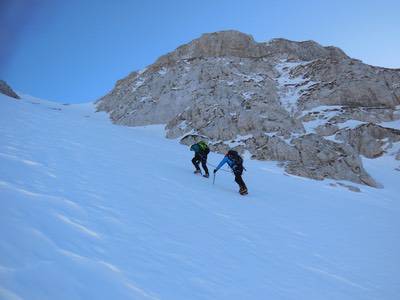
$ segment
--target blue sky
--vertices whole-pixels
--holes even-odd
[[[370,64],[400,69],[400,1],[388,0],[377,1],[311,0],[303,1],[213,0],[192,1],[176,0],[143,1],[127,0],[0,0],[0,78],[5,80],[16,90],[49,100],[74,103],[96,100],[109,91],[117,80],[136,70],[154,62],[158,57],[199,36],[203,33],[229,29],[234,29],[253,35],[257,41],[266,41],[272,38],[281,37],[296,40],[314,40],[324,45],[334,45],[340,47],[349,55]]]

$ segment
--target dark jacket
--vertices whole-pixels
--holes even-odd
[[[196,143],[191,146],[190,150],[195,152],[195,154],[202,156],[207,156],[210,151],[208,147],[207,148],[203,150],[200,146],[200,145]]]

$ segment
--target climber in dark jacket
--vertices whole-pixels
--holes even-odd
[[[235,182],[239,185],[240,189],[239,192],[242,196],[248,193],[247,187],[242,178],[242,174],[244,169],[243,164],[243,160],[237,152],[233,150],[229,150],[225,156],[213,172],[214,172],[214,175],[226,162],[232,170],[235,176]]]
[[[201,141],[191,146],[190,150],[195,152],[195,156],[193,157],[192,162],[195,167],[196,170],[193,172],[196,174],[201,173],[200,167],[199,166],[200,162],[205,173],[203,176],[207,178],[209,177],[209,172],[207,166],[207,157],[210,151],[208,146],[207,145],[204,141]]]

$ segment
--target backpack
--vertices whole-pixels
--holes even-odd
[[[228,158],[233,161],[235,166],[238,168],[243,168],[243,160],[241,156],[239,155],[237,151],[233,150],[229,150],[227,154]]]
[[[208,154],[210,151],[208,145],[203,141],[199,141],[198,144],[201,152]]]

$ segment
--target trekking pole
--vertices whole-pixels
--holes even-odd
[[[213,176],[213,186],[215,183],[215,174],[217,173],[214,173]]]

